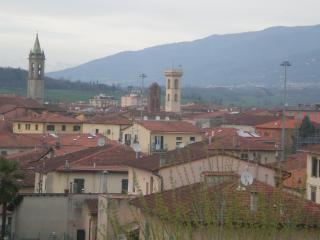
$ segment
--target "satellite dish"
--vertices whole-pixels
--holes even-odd
[[[101,147],[104,146],[105,146],[106,143],[105,138],[99,138],[97,142],[97,145]]]
[[[253,182],[253,178],[252,174],[248,171],[247,170],[245,171],[241,174],[241,179],[240,179],[242,184],[245,186],[248,186],[252,184]]]
[[[132,146],[135,152],[141,152],[141,147],[139,143],[134,143],[133,146]]]

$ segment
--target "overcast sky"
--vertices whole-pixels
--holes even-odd
[[[35,34],[38,30],[41,45],[47,57],[46,70],[51,71],[77,65],[91,60],[127,50],[136,50],[160,44],[183,41],[189,41],[215,34],[220,34],[259,30],[272,26],[316,25],[320,23],[319,18],[320,0],[196,0],[60,0],[0,0],[0,66],[7,66],[27,68],[27,59],[30,48],[33,46]]]

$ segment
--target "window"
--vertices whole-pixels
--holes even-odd
[[[95,134],[99,134],[99,129],[95,129]]]
[[[46,127],[47,131],[55,131],[55,126],[53,125],[47,125]]]
[[[178,100],[178,95],[176,93],[174,96],[174,101],[177,102]]]
[[[66,126],[64,125],[61,126],[61,131],[66,131]]]
[[[73,131],[80,131],[81,127],[78,125],[74,125],[73,127]]]
[[[170,94],[168,94],[167,97],[167,101],[170,101]]]
[[[76,193],[80,193],[84,192],[84,185],[85,181],[84,179],[76,178],[78,179],[74,179],[73,186],[73,192]]]
[[[150,192],[152,195],[153,191],[154,180],[152,176],[150,178]]]
[[[175,79],[174,84],[174,88],[177,89],[179,88],[178,83],[178,79]]]
[[[121,184],[122,188],[121,192],[124,194],[128,192],[128,179],[122,179],[121,183],[123,184]]]
[[[176,147],[180,147],[180,146],[182,143],[182,137],[176,137]]]
[[[310,188],[310,200],[314,202],[316,202],[316,187],[312,186]]]
[[[111,130],[109,129],[107,129],[107,135],[110,135],[111,134]]]
[[[18,130],[22,129],[21,128],[21,124],[19,122],[18,124]]]
[[[25,124],[25,130],[30,130],[30,124]]]
[[[150,183],[146,182],[146,193],[148,196],[149,192],[149,184]]]
[[[6,150],[2,150],[1,153],[2,156],[6,156],[7,155],[7,151]]]
[[[258,193],[256,192],[252,192],[250,195],[250,210],[254,212],[256,212],[258,209]]]
[[[38,128],[38,124],[35,125],[35,129],[37,132]]]
[[[193,136],[191,137],[190,138],[190,143],[194,143],[195,141],[195,137]]]
[[[79,230],[77,230],[77,236],[76,240],[85,240],[86,234],[85,235],[85,230],[81,229]]]
[[[170,85],[171,85],[170,79],[168,79],[167,84],[167,89],[170,89]]]
[[[312,164],[311,168],[312,166],[311,172],[311,176],[313,177],[317,177],[318,167],[318,161],[316,157],[312,157]]]
[[[242,153],[240,157],[242,160],[247,160],[248,158],[248,154],[246,153]]]

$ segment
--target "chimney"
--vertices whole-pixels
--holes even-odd
[[[70,167],[68,160],[66,160],[65,163],[65,168],[67,169],[71,168]]]

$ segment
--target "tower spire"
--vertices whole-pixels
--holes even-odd
[[[42,53],[41,50],[40,44],[38,36],[38,33],[36,33],[36,37],[34,45],[32,51],[32,53],[36,54],[40,54]]]

